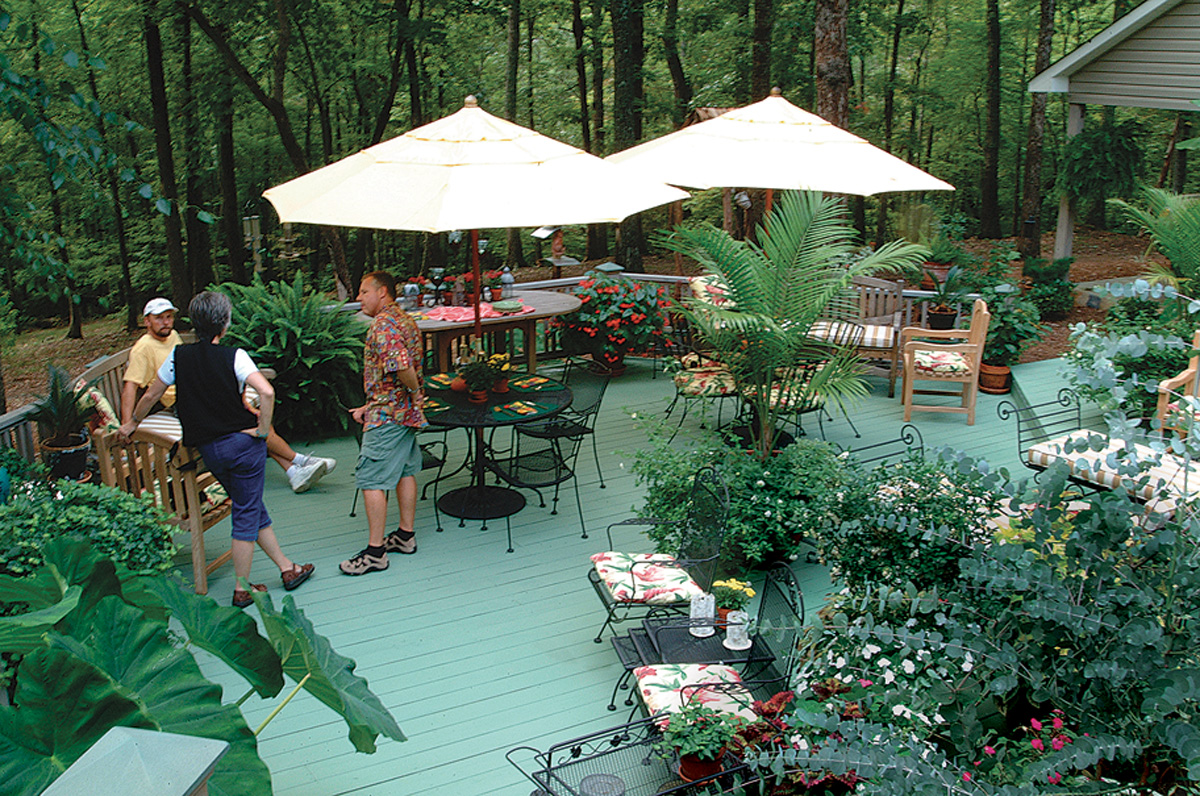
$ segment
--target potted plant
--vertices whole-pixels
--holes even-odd
[[[1025,349],[1040,339],[1046,328],[1041,325],[1037,306],[1031,300],[1021,297],[1012,286],[1003,285],[985,293],[991,315],[983,356],[978,389],[991,394],[1003,394],[1011,391],[1011,365],[1015,364]]]
[[[508,380],[512,369],[510,354],[506,353],[496,353],[487,358],[487,362],[493,373],[493,382],[491,386],[492,391],[496,393],[505,393],[509,392]]]
[[[673,754],[679,757],[679,777],[689,782],[714,775],[722,770],[722,759],[727,748],[735,739],[746,720],[735,714],[714,709],[699,701],[690,701],[678,712],[670,714],[662,728],[662,739],[655,746],[660,755],[669,759]]]
[[[926,276],[921,285],[922,289],[934,289],[936,284],[946,280],[950,271],[961,262],[962,252],[960,247],[944,236],[938,236],[931,244],[924,268]]]
[[[496,381],[496,372],[485,357],[481,355],[462,364],[458,368],[458,376],[464,380],[467,390],[470,394],[469,401],[476,403],[484,403],[487,399],[487,391]]]
[[[70,375],[61,367],[49,365],[48,393],[35,402],[36,408],[30,419],[39,423],[44,430],[40,446],[43,452],[43,461],[50,469],[51,479],[68,478],[78,480],[85,470],[90,444],[86,431],[86,423],[96,412],[95,406],[87,404],[84,399],[92,384],[73,386]]]
[[[626,354],[650,350],[663,332],[664,320],[662,311],[669,303],[663,288],[654,284],[635,280],[614,270],[591,270],[577,287],[574,294],[582,302],[579,309],[554,320],[553,324],[563,330],[564,344],[573,352],[588,354],[618,375],[625,370],[623,361]]]
[[[935,280],[930,295],[919,300],[929,305],[927,312],[927,320],[929,328],[942,330],[954,328],[958,313],[957,306],[968,292],[963,282],[961,266],[955,265],[948,270],[941,281]]]
[[[726,623],[729,613],[736,611],[744,611],[750,600],[755,596],[755,592],[750,586],[750,582],[733,579],[714,581],[710,590],[715,599],[721,625]]]

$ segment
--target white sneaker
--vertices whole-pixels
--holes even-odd
[[[307,491],[321,479],[328,469],[324,459],[315,459],[302,466],[294,465],[288,469],[287,475],[292,491],[298,494]]]
[[[333,473],[337,465],[337,460],[333,458],[316,456],[309,454],[310,461],[319,461],[324,463],[326,467],[325,474],[329,474]]]

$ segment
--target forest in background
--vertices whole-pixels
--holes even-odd
[[[37,2],[18,0],[0,10],[0,135],[5,153],[0,188],[0,238],[4,243],[0,309],[20,325],[69,318],[75,334],[82,316],[123,310],[131,325],[148,295],[170,294],[178,304],[211,282],[248,280],[254,269],[243,220],[256,215],[262,236],[257,246],[266,278],[289,278],[300,269],[322,290],[355,283],[361,272],[382,266],[404,277],[448,260],[452,272],[464,260],[440,234],[280,227],[262,190],[454,111],[473,93],[484,109],[602,156],[671,131],[696,107],[735,107],[760,99],[777,85],[789,101],[822,115],[958,187],[956,192],[849,202],[865,243],[900,235],[913,203],[931,204],[951,235],[997,237],[1023,231],[1022,218],[1050,227],[1065,163],[1093,180],[1079,188],[1093,224],[1104,225],[1103,196],[1128,194],[1139,177],[1184,191],[1191,184],[1181,152],[1168,176],[1162,164],[1172,138],[1188,135],[1176,112],[1088,108],[1086,158],[1067,146],[1065,100],[1048,98],[1040,174],[1028,185],[1031,101],[1025,87],[1039,63],[1055,61],[1130,9],[1124,2],[1065,0],[499,0],[166,0]],[[638,229],[632,226],[616,252],[612,230],[569,229],[567,251],[579,257],[609,256],[637,268]],[[493,232],[489,256],[519,266],[542,254],[527,231]],[[688,223],[720,222],[720,198],[707,191],[687,203]],[[642,214],[646,231],[667,225],[665,209]]]

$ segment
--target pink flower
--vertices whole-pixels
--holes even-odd
[[[1036,738],[1031,741],[1031,745],[1035,750],[1039,751],[1044,751],[1044,746],[1043,742],[1040,738]]]
[[[1041,731],[1043,728],[1042,722],[1037,719],[1031,719],[1030,726],[1036,731]]]
[[[865,688],[873,685],[873,681],[866,679],[861,679],[861,677],[858,681],[861,686]]]
[[[1060,751],[1065,745],[1065,736],[1057,735],[1051,739],[1051,748],[1055,751]]]
[[[964,782],[970,782],[972,778],[970,772],[965,772],[961,775]]]
[[[996,752],[995,748],[991,746],[985,746],[983,750],[985,754],[990,755],[994,755]]]
[[[1052,774],[1048,775],[1048,780],[1050,784],[1059,784],[1062,778],[1060,773],[1055,772]]]
[[[1052,721],[1052,725],[1054,730],[1059,730],[1063,729],[1064,724],[1063,720],[1059,716],[1055,716]]]

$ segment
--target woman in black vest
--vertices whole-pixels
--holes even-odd
[[[266,442],[273,416],[274,389],[244,350],[218,345],[230,323],[232,304],[224,294],[206,291],[196,296],[189,305],[189,317],[199,342],[175,347],[159,370],[156,379],[134,408],[133,421],[119,430],[127,438],[169,385],[177,384],[177,412],[183,431],[183,444],[198,448],[208,468],[226,490],[232,502],[232,560],[238,581],[249,578],[255,541],[279,568],[284,588],[290,591],[305,582],[313,572],[313,564],[297,565],[282,553],[262,498],[265,478]],[[242,394],[247,385],[257,390],[261,405],[257,417],[244,404]],[[244,608],[253,602],[250,593],[234,586],[233,605]],[[250,584],[253,590],[267,591],[264,584]]]

